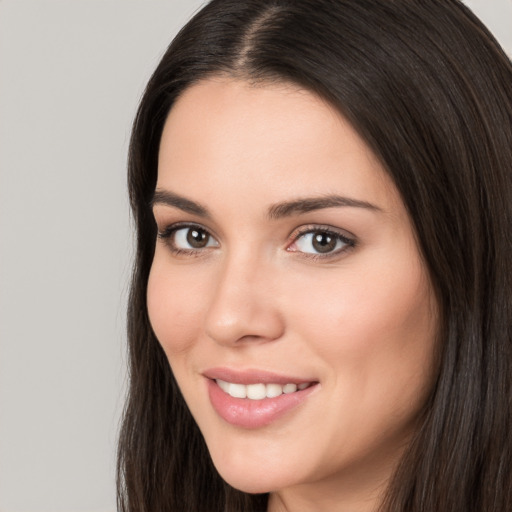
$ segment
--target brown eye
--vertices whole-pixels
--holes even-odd
[[[291,247],[288,249],[294,252],[300,252],[312,255],[326,255],[324,256],[334,255],[342,252],[346,249],[355,245],[355,241],[337,232],[324,229],[313,229],[298,235]]]
[[[159,233],[159,237],[165,240],[168,239],[168,245],[172,250],[179,251],[194,251],[214,247],[218,247],[218,243],[214,237],[206,230],[198,226],[180,226],[174,227],[172,226],[163,232]]]
[[[317,232],[313,234],[312,241],[312,245],[315,250],[319,253],[327,253],[333,251],[336,247],[339,238],[330,233],[326,232]]]
[[[188,228],[186,238],[187,242],[190,246],[190,247],[198,249],[208,246],[210,235],[202,229],[196,228]]]

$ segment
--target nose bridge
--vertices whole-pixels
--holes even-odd
[[[206,319],[206,332],[209,337],[222,344],[231,344],[246,340],[253,340],[268,341],[276,339],[282,334],[283,324],[272,284],[272,263],[254,254],[249,250],[243,249],[232,252],[225,257],[215,285]]]

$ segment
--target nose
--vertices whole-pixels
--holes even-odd
[[[206,334],[217,343],[225,345],[234,345],[249,341],[266,342],[276,340],[283,335],[285,324],[278,303],[276,280],[268,265],[254,258],[232,258],[223,264],[213,291],[210,306],[207,312],[205,323]]]

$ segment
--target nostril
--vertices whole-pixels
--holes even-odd
[[[207,336],[218,343],[225,345],[238,345],[244,343],[263,343],[275,340],[281,337],[284,332],[284,325],[279,310],[269,301],[260,301],[254,296],[250,300],[236,301],[229,301],[224,297],[220,296],[211,307],[206,317],[205,330]]]

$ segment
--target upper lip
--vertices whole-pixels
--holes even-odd
[[[257,383],[286,385],[291,383],[298,384],[304,383],[317,382],[317,380],[313,379],[281,374],[258,369],[236,370],[229,368],[216,367],[208,369],[202,373],[204,377],[214,380],[221,380],[232,383],[248,385]]]

